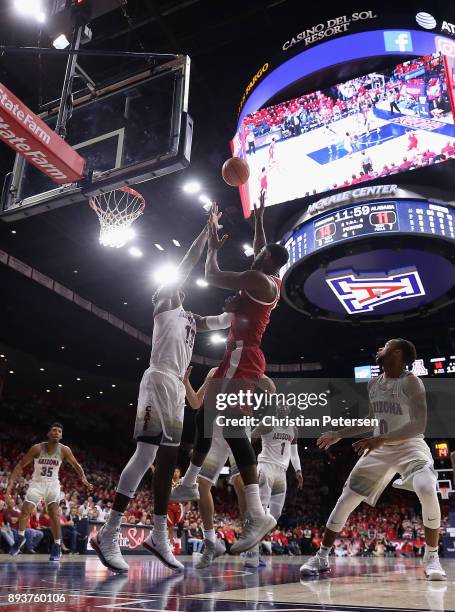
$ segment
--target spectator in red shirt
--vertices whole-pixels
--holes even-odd
[[[408,136],[408,146],[407,150],[410,151],[413,149],[417,149],[418,145],[418,140],[416,135],[414,132],[410,132]]]

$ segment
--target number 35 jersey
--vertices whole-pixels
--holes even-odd
[[[274,465],[278,465],[287,471],[289,465],[291,453],[291,444],[295,437],[295,427],[281,427],[279,428],[275,428],[270,432],[261,436],[262,444],[262,450],[258,457],[258,463],[270,463]]]
[[[194,342],[196,331],[196,322],[192,313],[185,311],[181,305],[178,308],[162,312],[158,314],[154,317],[154,323],[150,367],[163,372],[173,374],[182,379],[190,362],[193,350]]]
[[[43,483],[58,483],[59,481],[58,474],[59,476],[59,471],[62,461],[62,449],[61,444],[58,444],[54,453],[50,455],[47,449],[47,445],[45,442],[40,444],[40,455],[34,459],[34,469],[31,481]]]

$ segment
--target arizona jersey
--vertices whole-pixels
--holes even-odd
[[[280,466],[287,471],[290,462],[291,454],[291,445],[295,437],[295,427],[277,427],[268,433],[261,435],[262,445],[262,450],[258,457],[258,463],[269,463]]]
[[[369,399],[371,414],[372,417],[378,419],[379,425],[374,428],[374,436],[393,432],[410,422],[410,399],[406,393],[405,386],[408,381],[408,377],[414,377],[418,382],[419,387],[424,391],[424,386],[421,380],[413,374],[409,372],[404,372],[399,378],[386,378],[383,373],[377,378],[372,380],[369,385]],[[413,436],[417,438],[424,438],[423,432]],[[391,443],[388,444],[401,444],[401,442]]]
[[[196,332],[196,322],[192,313],[185,311],[181,305],[178,308],[162,312],[154,316],[154,323],[150,364],[151,368],[175,375],[182,379],[191,360]]]
[[[61,448],[61,444],[58,444],[53,454],[49,454],[47,450],[47,443],[40,443],[40,455],[34,459],[34,469],[32,477],[32,481],[37,482],[44,482],[49,483],[54,482],[58,483],[59,481],[58,476],[60,467],[63,461]]]
[[[226,350],[231,351],[240,343],[246,347],[259,347],[261,343],[262,337],[269,323],[271,313],[278,303],[280,296],[281,279],[274,276],[269,276],[276,285],[276,295],[273,301],[268,303],[258,300],[250,295],[247,290],[240,290],[238,294],[238,302],[233,320],[229,331]]]

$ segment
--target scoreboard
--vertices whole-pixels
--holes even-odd
[[[391,201],[368,203],[339,208],[327,214],[308,220],[295,230],[285,245],[289,253],[289,262],[283,270],[283,274],[297,262],[317,251],[331,246],[340,242],[368,236],[375,236],[389,234],[431,235],[455,241],[455,208],[425,201],[407,200]]]

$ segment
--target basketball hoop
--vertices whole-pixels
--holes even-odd
[[[114,190],[91,197],[89,203],[92,209],[97,213],[100,223],[100,233],[99,242],[104,246],[119,248],[125,245],[134,235],[131,225],[144,212],[145,204],[145,199],[141,194],[127,186],[125,186]]]

